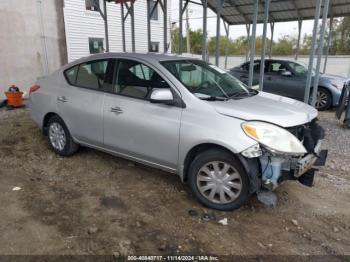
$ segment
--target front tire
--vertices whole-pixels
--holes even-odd
[[[330,92],[326,89],[322,87],[319,87],[318,90],[317,95],[316,102],[315,106],[317,110],[322,111],[326,110],[330,108],[332,104],[332,96]]]
[[[234,155],[224,150],[218,149],[210,149],[199,154],[193,161],[190,166],[188,176],[189,185],[193,193],[200,203],[210,208],[225,211],[239,208],[247,202],[249,195],[249,179],[244,169],[238,159],[236,159]]]
[[[62,119],[56,115],[49,119],[47,126],[48,142],[52,150],[56,153],[61,156],[69,156],[75,153],[78,149],[79,145],[74,142],[67,127]]]

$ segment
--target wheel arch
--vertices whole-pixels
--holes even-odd
[[[260,168],[261,170],[260,164],[258,158],[246,158],[239,154],[236,154],[226,147],[222,145],[213,143],[202,143],[192,147],[188,152],[186,156],[184,161],[182,173],[181,178],[183,182],[187,182],[188,172],[191,163],[195,158],[200,153],[210,149],[218,149],[226,151],[239,161],[246,172],[249,178],[249,188],[250,194],[258,191],[261,186],[260,177]]]
[[[188,151],[184,160],[183,163],[182,173],[181,177],[183,182],[186,182],[187,180],[189,166],[196,156],[202,152],[203,152],[210,149],[218,149],[223,150],[229,153],[234,157],[236,157],[236,154],[226,147],[222,145],[214,143],[202,143],[194,146]],[[241,161],[238,157],[236,158],[240,161]]]
[[[50,112],[46,114],[43,119],[42,127],[42,131],[45,136],[47,135],[47,126],[49,121],[53,116],[57,116],[61,118],[56,112]]]
[[[331,98],[331,105],[333,102],[333,94],[330,88],[324,85],[319,85],[317,89],[318,90],[321,88],[325,90],[330,94]],[[311,86],[310,91],[310,97],[312,96],[313,90],[313,86]]]

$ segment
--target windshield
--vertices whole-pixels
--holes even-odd
[[[306,75],[308,71],[308,66],[305,64],[301,62],[288,62],[288,65],[293,69],[296,74],[302,75]],[[314,74],[315,70],[313,67],[312,73]]]
[[[251,93],[244,84],[225,71],[215,66],[199,60],[180,60],[178,61],[168,61],[162,62],[162,65],[168,69],[177,79],[181,81],[190,92],[200,98],[210,97],[225,98],[237,97],[237,93],[241,96],[248,95]]]

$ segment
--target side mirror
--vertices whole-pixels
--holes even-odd
[[[150,98],[150,102],[153,103],[172,104],[174,99],[173,95],[170,89],[168,88],[154,88],[152,91]]]
[[[291,72],[286,70],[287,71],[282,71],[281,74],[282,76],[291,77],[292,75],[292,73]]]

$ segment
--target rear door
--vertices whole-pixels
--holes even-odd
[[[103,144],[103,118],[102,109],[104,96],[103,89],[106,80],[108,80],[108,75],[107,73],[113,65],[112,60],[96,60],[78,65],[65,71],[64,73],[67,81],[64,81],[61,94],[57,96],[57,105],[59,114],[65,122],[74,138],[78,139],[79,141],[93,145],[100,146]]]
[[[115,75],[115,83],[110,92],[105,94],[105,98],[103,110],[104,122],[104,141],[105,147],[125,155],[171,169],[176,169],[178,158],[178,151],[180,124],[182,108],[178,107],[161,104],[154,104],[149,101],[150,94],[153,88],[171,88],[167,81],[162,77],[150,66],[134,60],[119,59]]]
[[[247,85],[248,85],[249,77],[249,69],[250,63],[248,62],[242,65],[239,70],[235,70],[234,75],[241,81]],[[254,61],[254,67],[253,82],[253,86],[258,84],[259,83],[260,67],[260,61]]]

